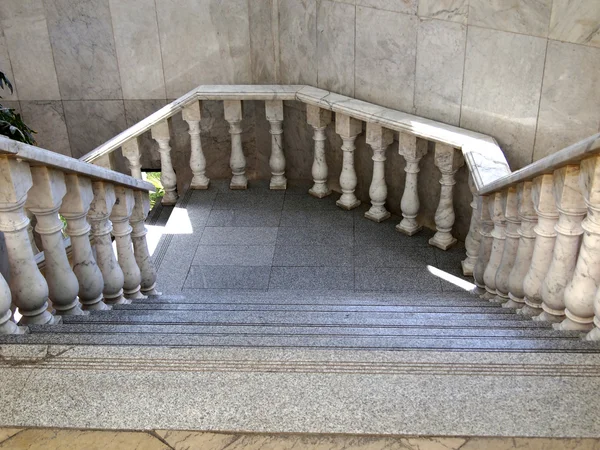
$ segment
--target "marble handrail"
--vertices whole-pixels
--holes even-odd
[[[512,173],[501,149],[492,137],[479,133],[377,105],[306,85],[201,85],[187,93],[85,155],[80,159],[87,162],[93,161],[114,151],[130,140],[148,131],[155,125],[182,111],[185,106],[196,100],[295,100],[324,109],[345,114],[353,118],[450,146],[461,150],[472,175],[476,189],[480,189],[498,179]]]
[[[490,183],[479,189],[478,195],[487,195],[495,193],[518,184],[525,181],[530,181],[541,175],[550,174],[566,165],[579,162],[584,159],[594,155],[600,153],[600,132],[548,156],[541,159],[523,168]]]
[[[29,161],[35,165],[42,165],[56,168],[66,173],[74,173],[88,177],[95,181],[106,181],[110,183],[148,192],[154,192],[155,188],[152,184],[115,171],[107,169],[54,152],[7,138],[0,136],[0,154],[12,155],[17,158]]]

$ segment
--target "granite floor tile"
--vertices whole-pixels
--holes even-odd
[[[241,193],[218,193],[213,204],[213,210],[230,209],[245,210],[243,209],[260,210],[272,210],[281,211],[284,201],[284,195],[248,194],[245,192]]]
[[[354,249],[354,265],[357,267],[419,267],[425,269],[427,265],[434,265],[436,261],[433,249],[425,246],[407,246],[391,244],[386,246],[356,245]]]
[[[260,266],[191,266],[185,282],[185,288],[233,289],[265,289],[269,286],[270,267]]]
[[[340,210],[334,202],[341,196],[337,193],[333,193],[330,196],[320,199],[315,198],[307,194],[301,194],[297,195],[293,194],[286,194],[283,206],[283,211],[335,211]]]
[[[353,264],[353,251],[352,247],[339,246],[333,245],[280,245],[275,248],[275,254],[273,260],[273,266],[317,266],[321,267],[326,266],[342,266],[351,267]]]
[[[275,244],[277,237],[278,228],[274,227],[206,227],[200,240],[200,245],[260,245]]]
[[[216,227],[275,227],[279,226],[281,214],[281,211],[259,210],[212,210],[207,222],[207,226]]]
[[[376,223],[365,219],[365,221],[359,218],[355,220],[354,235],[354,240],[356,245],[385,246],[391,245],[400,247],[423,246],[428,246],[428,240],[434,233],[429,230],[423,229],[417,235],[409,236],[397,231],[395,227],[400,221],[390,219],[381,223]]]
[[[395,268],[355,267],[355,289],[359,291],[395,291],[399,292],[414,291],[418,291],[441,292],[441,285],[439,279],[428,271],[426,268]]]
[[[353,269],[350,267],[273,267],[271,273],[271,277],[269,285],[269,289],[312,290],[331,290],[352,289],[354,284],[353,275]]]
[[[296,227],[319,226],[327,226],[331,228],[350,227],[350,228],[354,226],[354,217],[350,212],[342,210],[336,211],[282,211],[281,216],[280,227]]]
[[[325,225],[311,226],[294,228],[290,227],[286,228],[285,227],[279,228],[277,236],[277,245],[319,245],[342,246],[353,246],[353,228],[337,228]]]
[[[440,280],[443,292],[460,292],[469,291],[475,287],[474,282],[472,277],[465,277],[462,272],[462,267],[459,262],[458,264],[440,264],[432,268],[432,271]]]
[[[213,265],[218,266],[222,265],[231,266],[272,266],[275,245],[200,245],[197,249],[192,265]]]

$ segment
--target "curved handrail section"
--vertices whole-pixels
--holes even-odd
[[[197,100],[295,100],[335,112],[344,114],[362,121],[379,124],[383,127],[454,147],[462,151],[473,178],[474,183],[477,190],[511,173],[510,168],[503,153],[495,139],[490,136],[399,111],[306,85],[201,85],[182,96],[85,155],[80,160],[90,162],[110,153],[120,147],[126,142],[148,131],[155,125],[169,118],[180,111],[188,104]]]
[[[67,156],[31,145],[16,141],[6,137],[0,136],[0,155],[12,156],[29,162],[35,165],[43,165],[59,169],[63,172],[68,173],[75,173],[95,180],[104,181],[134,189],[149,192],[154,192],[155,188],[152,184],[115,171],[98,166]]]

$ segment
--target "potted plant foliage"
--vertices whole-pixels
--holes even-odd
[[[14,140],[20,141],[29,144],[36,144],[33,135],[35,132],[24,123],[19,113],[18,113],[13,109],[5,107],[0,104],[0,135],[4,135]],[[0,88],[4,90],[4,89],[8,88],[12,94],[14,90],[10,81],[3,72],[0,72]]]

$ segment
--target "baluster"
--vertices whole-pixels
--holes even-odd
[[[11,294],[10,289],[2,274],[0,272],[0,334],[22,334],[26,331],[22,328],[17,326],[12,319],[11,300]]]
[[[495,281],[497,294],[496,301],[504,303],[503,307],[509,307],[509,277],[515,261],[519,242],[519,236],[518,232],[520,225],[520,221],[518,215],[518,192],[517,187],[508,187],[506,196],[503,198],[504,204],[504,214],[506,221],[506,237],[502,257],[496,274]]]
[[[318,198],[324,198],[332,193],[327,184],[328,170],[325,153],[325,130],[327,126],[331,121],[331,111],[325,110],[315,106],[306,105],[307,115],[307,123],[312,126],[314,130],[313,138],[314,142],[314,157],[312,167],[312,175],[314,183],[313,187],[309,190],[309,194]]]
[[[455,183],[454,177],[459,168],[464,164],[464,159],[461,152],[456,150],[452,147],[444,144],[436,143],[435,148],[435,164],[441,172],[441,180],[440,178],[441,189],[439,203],[435,214],[436,232],[434,236],[429,240],[429,244],[445,251],[457,242],[451,233],[455,219],[455,215],[453,205],[453,187]]]
[[[493,242],[492,230],[495,224],[491,221],[489,204],[493,200],[493,196],[485,196],[477,198],[477,208],[480,238],[481,242],[479,248],[477,261],[473,270],[473,275],[476,287],[472,293],[482,296],[487,293],[485,287],[484,274],[490,258]]]
[[[357,183],[357,177],[354,165],[355,139],[362,131],[362,122],[344,114],[340,113],[336,113],[336,119],[335,123],[336,129],[336,133],[342,138],[343,144],[341,148],[343,153],[342,170],[340,176],[340,185],[342,192],[341,197],[336,201],[336,205],[342,209],[349,210],[356,208],[361,202],[356,198],[355,191]]]
[[[33,213],[27,209],[25,209],[25,212],[30,222],[27,228],[27,230],[32,249],[32,250],[35,256],[36,255],[41,252],[40,251],[36,243],[34,232],[34,222],[36,221],[35,217]]]
[[[131,302],[123,297],[124,274],[114,254],[111,237],[112,225],[109,217],[116,201],[115,191],[112,185],[102,181],[94,181],[92,186],[94,197],[89,209],[88,216],[91,226],[91,233],[94,239],[94,247],[96,251],[96,262],[102,274],[104,281],[103,295],[105,304],[126,304]]]
[[[224,101],[224,115],[226,120],[230,126],[229,132],[231,137],[231,148],[230,167],[233,175],[230,184],[230,189],[240,190],[247,189],[247,178],[245,173],[246,167],[246,160],[243,151],[242,140],[241,136],[242,130],[241,123],[243,115],[242,104],[241,100],[234,100],[230,101]]]
[[[366,132],[366,143],[370,145],[373,151],[373,172],[372,179],[369,190],[369,194],[371,201],[371,207],[364,215],[366,218],[376,222],[381,222],[389,218],[391,214],[385,207],[385,203],[387,196],[387,186],[385,180],[385,163],[386,159],[385,152],[387,148],[393,141],[393,132],[376,124],[371,123],[367,123]]]
[[[284,116],[283,107],[283,101],[265,101],[266,117],[270,124],[270,133],[272,137],[271,153],[269,163],[272,175],[270,183],[270,189],[275,190],[285,190],[287,186],[287,180],[285,176],[285,169],[286,165],[285,156],[283,150],[283,129],[282,124]]]
[[[400,132],[399,135],[399,152],[404,158],[406,163],[404,171],[406,173],[405,186],[401,201],[401,209],[403,218],[400,223],[396,226],[396,230],[411,236],[419,231],[423,228],[416,220],[420,207],[418,192],[418,183],[419,163],[422,158],[427,152],[427,142],[416,138],[415,136]]]
[[[66,193],[66,186],[63,173],[59,171],[40,166],[30,168],[33,181],[33,186],[28,193],[26,207],[36,216],[37,222],[35,230],[41,237],[45,260],[45,276],[49,290],[49,296],[57,315],[83,315],[77,296],[79,288],[78,281],[69,263],[65,248],[62,231],[63,225],[58,215],[62,200]]]
[[[141,273],[141,292],[145,295],[160,295],[156,290],[156,270],[151,258],[148,248],[146,238],[147,230],[145,227],[145,221],[150,208],[149,196],[147,192],[135,190],[134,193],[135,205],[130,219],[130,223],[133,229],[131,235],[134,251],[135,259]]]
[[[554,191],[559,218],[555,226],[557,234],[552,260],[542,286],[543,312],[533,319],[538,321],[559,322],[565,318],[565,305],[564,292],[567,284],[573,275],[583,232],[581,223],[587,211],[579,185],[579,165],[569,165],[554,172]]]
[[[600,286],[595,294],[593,301],[594,303],[594,315],[593,322],[594,326],[592,330],[585,336],[585,340],[590,341],[600,341]]]
[[[530,267],[523,281],[523,290],[525,294],[525,306],[518,311],[518,313],[529,317],[537,316],[541,313],[542,295],[541,289],[552,258],[556,237],[555,225],[558,218],[554,196],[553,175],[548,174],[535,178],[532,187],[532,197],[539,223],[533,228],[536,236]]]
[[[140,149],[139,140],[136,136],[135,138],[130,139],[123,144],[121,148],[123,156],[128,160],[132,177],[139,179],[142,179],[141,164],[141,153]]]
[[[123,291],[126,298],[131,299],[135,299],[146,298],[140,293],[141,285],[141,273],[134,256],[131,236],[132,228],[129,221],[133,211],[134,203],[134,195],[132,190],[121,186],[115,186],[114,189],[116,200],[110,216],[113,226],[112,234],[115,238],[118,260],[124,276]]]
[[[59,212],[66,219],[67,225],[66,231],[71,240],[73,271],[77,277],[79,288],[78,292],[79,298],[84,310],[105,310],[110,308],[103,301],[104,279],[94,257],[90,241],[90,226],[86,218],[93,198],[92,183],[90,179],[74,174],[65,174],[67,193],[64,198]]]
[[[190,165],[193,175],[190,187],[192,189],[203,190],[208,189],[210,182],[209,178],[205,175],[206,167],[206,161],[202,149],[200,132],[201,110],[201,104],[198,100],[185,106],[182,112],[182,119],[188,123],[191,146]]]
[[[0,172],[2,179],[0,183],[0,231],[4,233],[10,272],[10,287],[13,302],[23,316],[19,324],[52,324],[58,320],[47,311],[48,305],[48,284],[40,272],[36,263],[29,238],[27,228],[30,222],[24,209],[28,191],[32,186],[32,179],[29,165],[24,162],[0,156]]]
[[[513,267],[509,275],[508,285],[509,289],[509,301],[503,305],[504,307],[517,308],[522,308],[525,302],[524,281],[526,275],[530,267],[535,243],[536,236],[534,232],[534,228],[537,223],[537,215],[535,211],[532,196],[532,182],[527,181],[523,183],[519,195],[519,205],[518,214],[520,221],[520,227],[518,231],[519,239],[517,252]]]
[[[600,279],[600,157],[592,157],[582,161],[580,165],[580,183],[581,189],[587,209],[587,217],[581,224],[584,231],[583,237],[573,276],[566,288],[564,293],[565,311],[566,318],[558,328],[562,330],[589,330],[593,328],[594,312],[594,298]]]
[[[490,211],[490,215],[494,223],[494,227],[491,233],[493,238],[492,247],[489,260],[484,273],[484,279],[486,292],[483,297],[493,302],[497,293],[495,280],[497,271],[499,267],[503,253],[506,236],[505,233],[506,223],[503,208],[503,203],[506,192],[499,192],[494,194],[493,201],[489,203]]]
[[[468,276],[473,276],[475,265],[477,262],[481,240],[481,235],[479,231],[480,227],[478,209],[478,205],[479,201],[476,188],[473,180],[470,175],[468,179],[468,184],[473,197],[471,204],[472,212],[469,231],[465,240],[465,246],[467,257],[466,259],[461,261],[463,275]]]
[[[177,190],[177,181],[170,156],[171,148],[169,144],[170,140],[170,134],[168,121],[166,120],[155,125],[151,129],[151,134],[153,139],[158,143],[161,162],[161,175],[160,179],[165,192],[161,202],[164,205],[175,205],[178,197]]]

